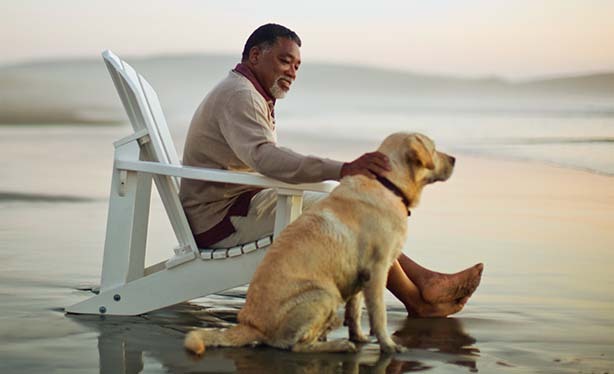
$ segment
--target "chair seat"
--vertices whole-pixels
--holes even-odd
[[[270,235],[260,239],[228,248],[199,248],[201,260],[216,260],[229,258],[238,256],[252,252],[258,249],[266,249],[272,242],[274,236]]]

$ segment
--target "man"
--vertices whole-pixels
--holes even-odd
[[[346,163],[312,156],[305,156],[279,146],[276,139],[274,107],[277,99],[283,98],[295,80],[301,63],[300,52],[301,41],[297,34],[282,25],[266,24],[255,30],[248,39],[243,50],[241,63],[208,94],[194,114],[184,148],[183,165],[239,171],[257,171],[272,178],[293,183],[319,182],[326,180],[337,180],[349,175],[362,174],[372,178],[385,174],[389,167],[387,157],[379,152],[368,153],[351,162]],[[181,183],[180,198],[199,247],[229,247],[261,238],[273,232],[276,196],[273,190],[240,185],[207,182],[185,179]],[[404,304],[411,315],[424,316],[445,316],[460,311],[478,285],[483,267],[480,263],[462,272],[451,275],[436,273],[421,267],[403,254],[390,270],[387,287]],[[317,193],[305,192],[303,209],[307,210],[324,195]]]

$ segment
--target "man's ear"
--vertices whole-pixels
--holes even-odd
[[[256,65],[258,62],[262,51],[260,47],[256,46],[255,46],[250,49],[248,57],[249,62],[253,65]]]
[[[433,159],[431,153],[427,148],[423,141],[419,137],[415,136],[411,136],[407,138],[409,145],[409,153],[408,157],[412,160],[417,160],[421,165],[430,170],[432,170],[435,168]]]

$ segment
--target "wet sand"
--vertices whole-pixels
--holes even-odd
[[[599,373],[614,372],[614,282],[610,274],[614,259],[614,178],[537,164],[458,156],[457,167],[451,181],[428,188],[409,220],[410,235],[404,251],[427,267],[449,273],[482,261],[486,264],[482,284],[465,309],[452,318],[408,319],[400,303],[387,294],[389,328],[410,350],[391,356],[380,356],[376,344],[366,344],[358,354],[294,354],[264,347],[233,349],[210,349],[198,360],[184,352],[181,345],[184,332],[195,326],[225,326],[234,321],[245,290],[200,299],[139,317],[126,318],[64,315],[63,308],[89,296],[89,291],[79,290],[98,283],[106,218],[106,197],[111,164],[110,142],[102,134],[94,145],[85,139],[81,147],[99,155],[95,160],[82,160],[83,164],[101,166],[85,175],[69,164],[45,185],[37,184],[37,179],[25,174],[21,182],[11,178],[0,190],[0,230],[0,372],[116,373],[157,372],[325,373],[332,372],[472,372]],[[159,202],[154,196],[148,264],[168,256],[174,243]],[[29,175],[50,169],[61,155],[30,162]],[[1,174],[12,176],[20,173],[6,161],[0,165]],[[330,157],[350,158],[354,151],[329,151]],[[32,152],[26,148],[10,150],[15,159]],[[345,328],[334,331],[329,338],[346,337]],[[8,194],[21,184],[23,195]],[[109,130],[108,139],[115,138],[115,130]],[[44,140],[53,146],[52,138]]]

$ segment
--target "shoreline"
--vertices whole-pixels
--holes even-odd
[[[291,130],[286,130],[280,134],[288,136],[284,138],[283,145],[304,154],[312,154],[325,155],[325,157],[347,161],[359,156],[363,153],[372,151],[376,149],[378,145],[378,139],[350,139],[324,138],[313,133],[295,132]],[[472,149],[462,145],[450,145],[442,151],[458,156],[462,156],[470,158],[508,162],[525,163],[529,165],[544,166],[558,168],[573,171],[579,171],[594,175],[610,177],[614,177],[614,172],[609,172],[601,170],[572,165],[554,161],[528,157],[517,155],[509,155],[493,152],[484,151],[480,149],[485,146],[493,147],[497,144],[481,144]],[[343,150],[336,150],[335,146],[340,148]],[[436,144],[438,144],[437,139],[434,139]],[[523,145],[529,146],[532,144],[524,144]]]
[[[475,153],[472,151],[466,150],[462,150],[457,152],[467,157],[488,160],[495,160],[505,162],[525,163],[529,165],[533,164],[537,166],[543,166],[562,169],[571,171],[589,173],[587,174],[609,177],[614,177],[614,172],[601,171],[601,170],[578,166],[547,160],[535,159],[519,156],[509,156],[498,154],[483,154]]]
[[[451,154],[476,158],[499,160],[505,162],[510,161],[529,164],[544,165],[609,177],[614,177],[614,161],[604,161],[603,149],[595,162],[600,167],[583,166],[581,161],[567,158],[552,159],[542,153],[535,156],[528,155],[544,146],[544,144],[533,144],[528,137],[524,143],[482,143],[473,141],[465,144],[458,139],[444,139],[440,142],[434,137],[436,144],[442,143],[445,151],[449,150]],[[348,161],[366,152],[376,149],[381,139],[373,137],[364,137],[347,138],[337,133],[327,137],[315,132],[298,131],[291,127],[279,130],[280,144],[303,154],[315,154],[327,157]],[[89,131],[100,129],[106,134],[117,131],[117,140],[131,132],[129,123],[124,120],[110,120],[104,123],[97,121],[57,123],[0,123],[0,130],[15,133],[31,130],[42,129],[51,133],[57,130],[59,134],[69,129]],[[181,154],[189,120],[184,120],[181,126],[175,125],[171,127],[177,150]],[[548,143],[547,146],[563,147],[584,146],[584,142],[563,142],[559,143]],[[506,147],[524,147],[526,151],[515,154],[510,153]],[[607,141],[595,142],[599,145],[611,146],[614,153],[614,145]]]

